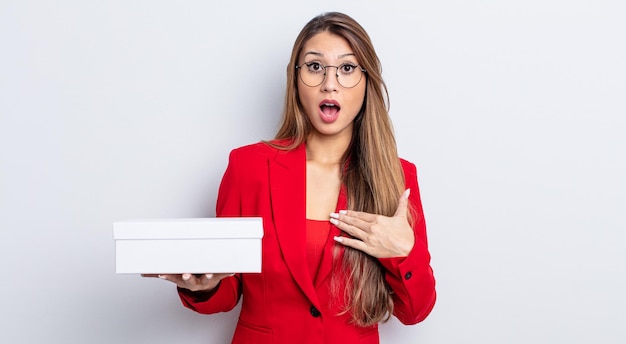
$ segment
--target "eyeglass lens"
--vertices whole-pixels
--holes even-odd
[[[300,77],[304,84],[311,87],[315,87],[321,85],[329,72],[329,68],[335,68],[336,72],[335,74],[340,85],[346,88],[351,88],[356,86],[361,80],[363,72],[360,66],[349,63],[345,63],[338,66],[324,66],[316,62],[309,62],[297,67],[299,70]]]

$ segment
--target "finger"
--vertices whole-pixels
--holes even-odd
[[[153,275],[155,276],[173,283],[177,285],[178,287],[194,291],[203,290],[209,290],[215,287],[222,279],[236,275],[233,273],[206,273],[202,274],[194,273],[184,273],[182,274],[163,274]]]
[[[183,280],[181,274],[158,274],[157,277],[159,278],[175,284],[180,287],[184,287],[187,283],[187,281]]]
[[[223,279],[234,276],[234,273],[207,273],[201,275],[198,279],[197,287],[201,289],[212,289],[216,287]]]
[[[158,277],[174,283],[181,287],[190,287],[198,285],[202,275],[197,276],[196,274],[186,273],[181,274],[160,274]]]
[[[215,279],[218,281],[226,278],[231,277],[235,275],[234,273],[217,273],[215,274],[209,274],[213,276],[212,277],[208,279]]]
[[[340,213],[331,213],[330,215],[331,219],[331,223],[337,226],[342,223],[352,227],[356,227],[356,228],[366,232],[370,232],[369,228],[373,220],[369,222],[362,219],[363,218],[354,217],[349,215],[344,211],[340,211]],[[343,226],[347,230],[351,228]]]
[[[333,239],[337,242],[345,246],[353,248],[361,251],[367,254],[370,254],[370,249],[363,241],[346,237],[336,236]]]
[[[365,212],[350,210],[340,210],[338,214],[343,215],[346,217],[357,219],[361,220],[365,222],[371,222],[375,221],[376,215],[377,214],[373,214]],[[337,213],[332,213],[335,214]]]
[[[395,216],[397,216],[406,217],[407,213],[408,205],[408,200],[410,193],[410,188],[405,190],[405,191],[401,196],[399,200],[398,207],[394,215]]]
[[[182,275],[178,274],[158,274],[157,277],[174,283],[179,284],[183,282]]]
[[[366,234],[367,233],[363,230],[355,226],[346,223],[337,219],[331,217],[330,222],[334,225],[339,229],[353,237],[360,239],[363,239]]]
[[[209,284],[214,282],[214,279],[216,275],[220,275],[222,274],[204,273],[195,273],[193,274],[183,274],[182,277],[183,280],[192,285],[204,285]],[[216,279],[219,281],[221,278]]]
[[[175,278],[175,275],[161,274],[157,274],[157,277],[162,279],[171,280],[172,280],[174,276]]]
[[[196,277],[199,284],[205,285],[214,283],[219,281],[225,278],[230,277],[236,275],[233,273],[207,273],[203,274],[194,274],[194,277]]]
[[[196,273],[193,274],[189,273],[185,273],[181,275],[177,281],[173,281],[180,287],[185,288],[191,290],[201,290],[207,287],[213,287],[215,283],[213,279],[213,274],[209,273],[202,274]]]

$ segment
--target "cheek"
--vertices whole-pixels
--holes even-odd
[[[314,98],[311,94],[311,93],[306,91],[302,91],[298,93],[298,98],[302,107],[304,110],[307,116],[310,116],[310,112],[315,110],[317,108],[317,104],[315,104],[315,102]]]
[[[365,98],[365,88],[362,88],[358,90],[354,90],[355,92],[351,94],[349,100],[350,106],[353,110],[354,111],[358,112],[361,108],[363,105]]]

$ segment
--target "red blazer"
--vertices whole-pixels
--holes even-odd
[[[343,246],[331,240],[326,244],[316,279],[312,280],[307,263],[305,236],[306,153],[304,144],[292,151],[281,151],[261,142],[233,150],[220,186],[217,202],[217,217],[259,216],[263,217],[264,235],[262,242],[262,274],[239,274],[222,280],[219,286],[210,294],[202,296],[179,288],[180,298],[185,306],[195,311],[207,314],[228,311],[234,308],[243,295],[242,307],[232,343],[277,344],[285,343],[316,344],[379,343],[378,325],[365,328],[350,324],[350,314],[337,315],[342,309],[330,296],[330,277],[333,264],[332,249],[337,244],[343,251]],[[386,270],[385,279],[393,290],[394,314],[403,324],[415,324],[426,318],[435,304],[435,282],[431,268],[415,166],[401,159],[407,188],[411,188],[410,200],[415,210],[415,245],[408,257],[379,259]],[[343,192],[339,196],[337,210],[346,208],[346,198]],[[331,236],[339,235],[340,230],[332,225]]]

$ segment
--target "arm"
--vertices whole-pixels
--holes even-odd
[[[426,230],[417,181],[416,169],[413,164],[403,161],[403,167],[407,189],[400,199],[396,213],[392,217],[356,211],[343,211],[331,214],[331,222],[348,235],[334,238],[339,242],[346,246],[358,249],[378,259],[385,269],[385,279],[393,291],[394,313],[403,324],[415,324],[425,319],[432,309],[436,299],[434,278],[430,263],[430,256],[427,245]]]
[[[241,295],[241,274],[237,274],[223,278],[217,286],[210,291],[194,292],[187,289],[178,288],[178,292],[181,300],[184,306],[197,312],[207,314],[228,311],[235,307],[238,302]],[[227,168],[224,174],[219,188],[216,209],[216,213],[218,217],[225,217],[229,216],[236,217],[241,215],[241,192],[239,174],[239,161],[237,158],[237,150],[233,150],[230,154]]]
[[[425,319],[431,311],[434,306],[436,298],[435,281],[432,269],[430,265],[430,255],[428,248],[426,229],[417,179],[416,167],[410,163],[406,163],[405,170],[406,187],[411,189],[409,200],[412,217],[411,225],[413,229],[415,237],[414,245],[407,257],[381,258],[379,260],[386,270],[385,278],[393,291],[394,309],[394,314],[403,324],[415,324]]]

